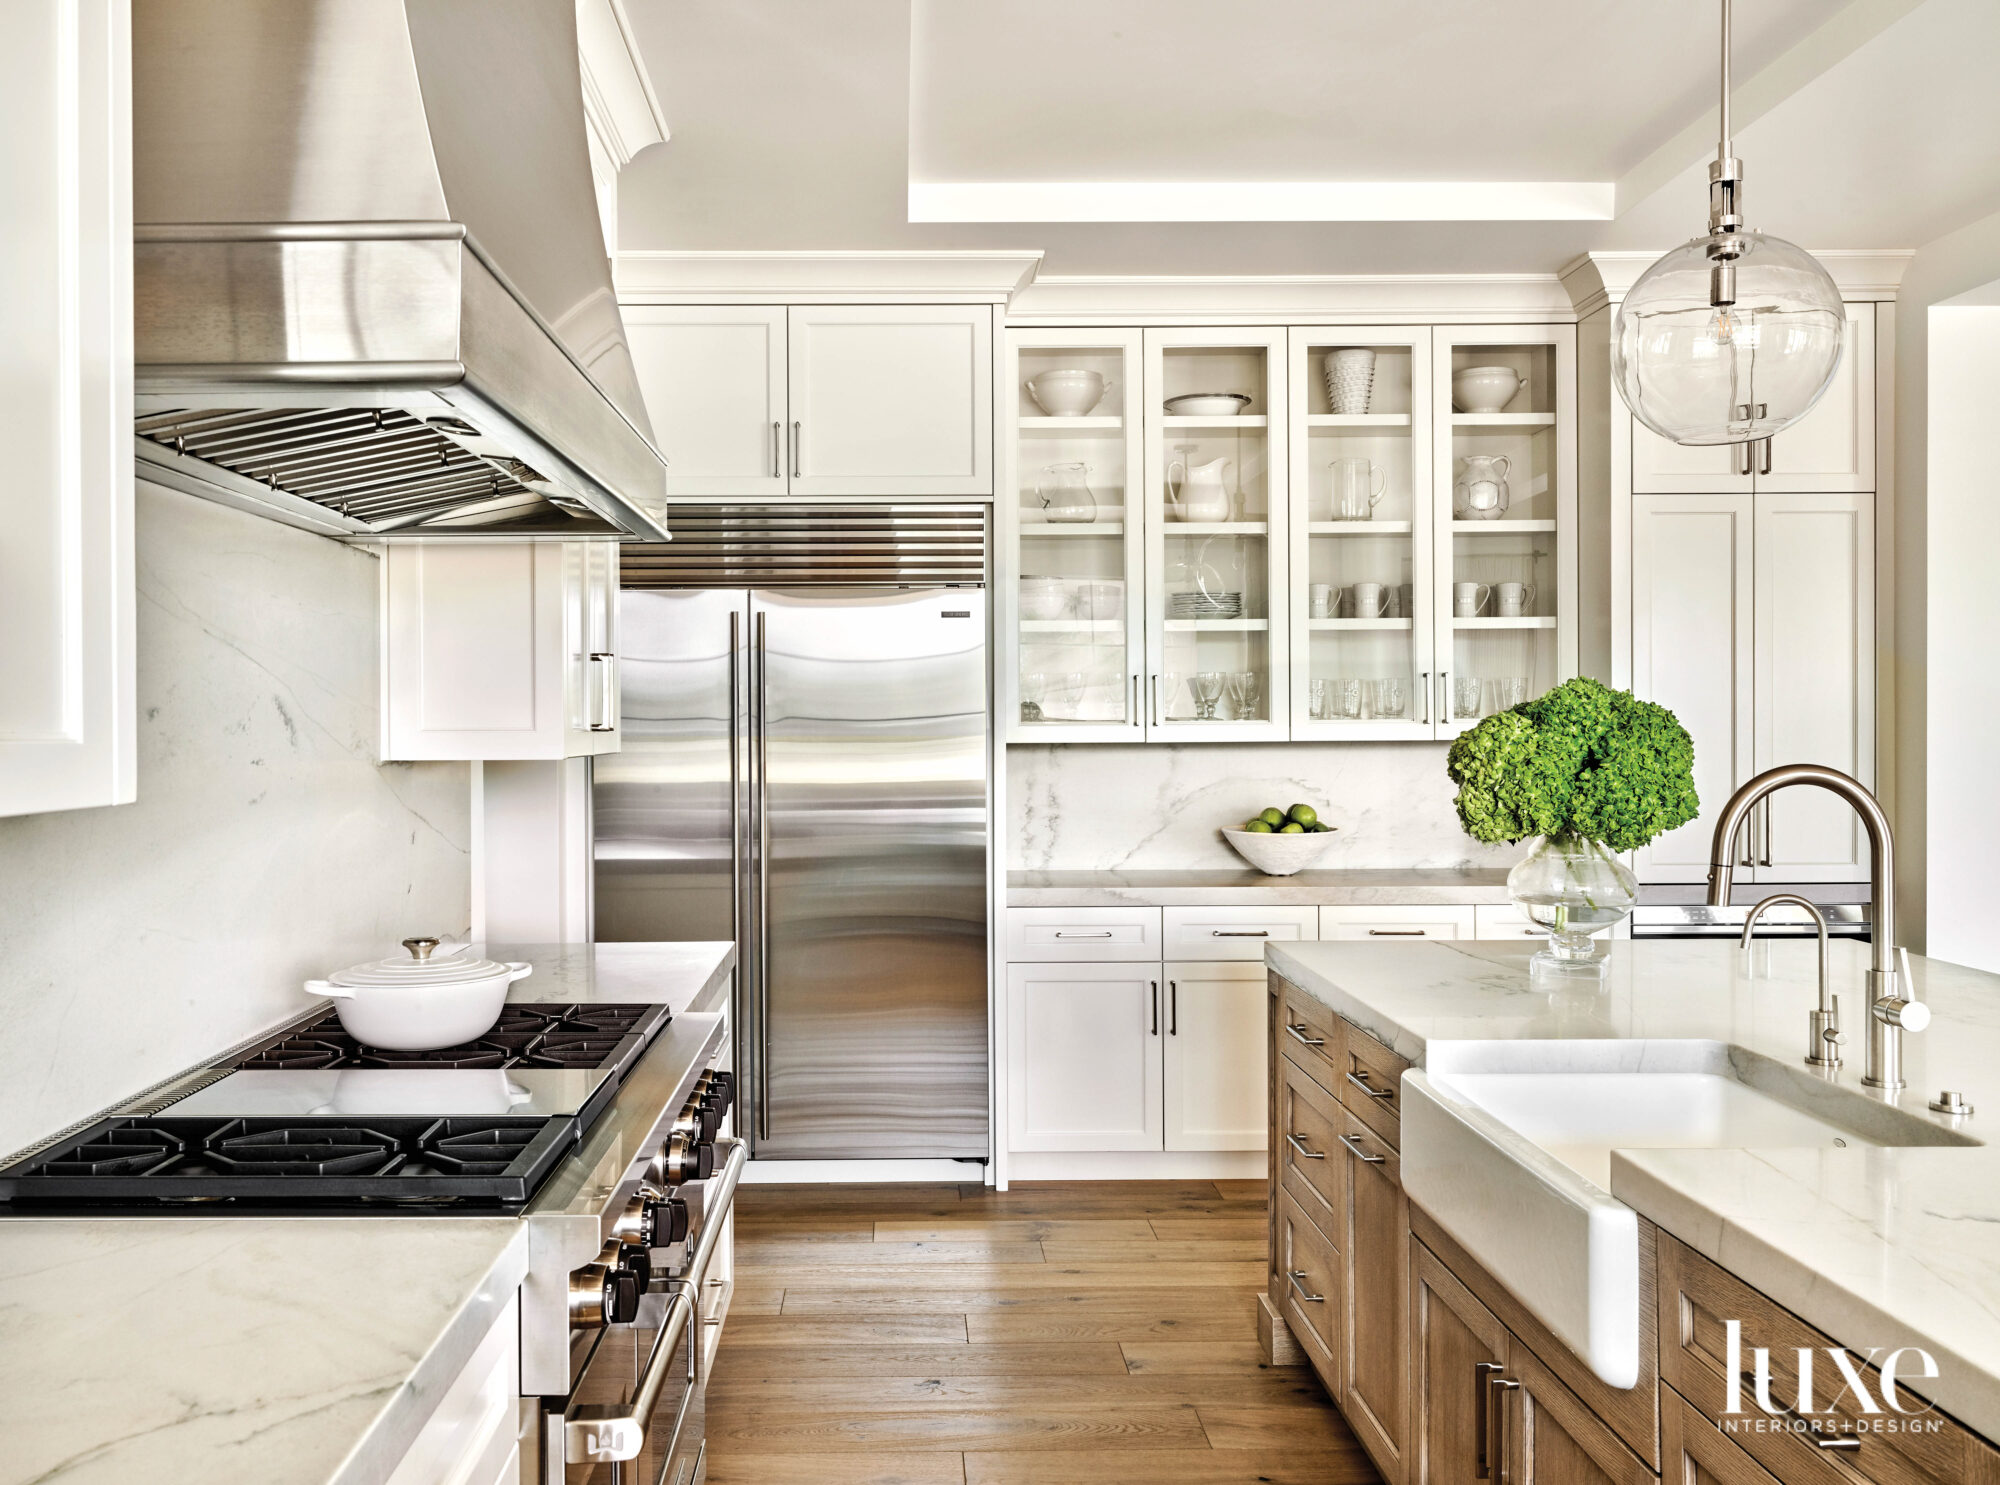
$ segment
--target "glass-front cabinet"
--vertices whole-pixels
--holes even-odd
[[[1184,740],[1284,740],[1289,734],[1287,558],[1286,332],[1282,329],[1202,328],[1147,329],[1144,334],[1147,716],[1148,736]]]

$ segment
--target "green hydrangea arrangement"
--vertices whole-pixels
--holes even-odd
[[[1447,775],[1460,787],[1454,803],[1466,832],[1483,843],[1516,842],[1531,836],[1582,835],[1618,852],[1630,851],[1698,816],[1699,802],[1692,775],[1693,741],[1670,710],[1579,676],[1534,700],[1489,717],[1454,741],[1447,760]]]

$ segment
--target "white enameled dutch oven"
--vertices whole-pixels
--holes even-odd
[[[439,939],[414,938],[401,941],[408,955],[348,967],[323,980],[309,980],[304,986],[308,993],[333,999],[343,1028],[364,1045],[387,1050],[433,1050],[472,1041],[487,1032],[499,1018],[511,983],[532,973],[529,963],[468,958],[462,948],[436,957]]]

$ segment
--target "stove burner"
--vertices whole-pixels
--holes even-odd
[[[595,1070],[615,1063],[622,1044],[659,1008],[645,1005],[520,1004],[508,1006],[494,1027],[472,1043],[431,1051],[398,1051],[366,1047],[347,1034],[333,1012],[306,1028],[261,1049],[237,1065],[241,1068],[277,1070],[355,1067],[490,1068],[532,1067]]]

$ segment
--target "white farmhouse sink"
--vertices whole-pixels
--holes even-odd
[[[1589,1041],[1429,1042],[1425,1068],[1405,1073],[1402,1124],[1403,1182],[1408,1193],[1609,1385],[1629,1388],[1637,1382],[1639,1360],[1638,1217],[1609,1192],[1613,1149],[1817,1147],[1978,1143],[1947,1129],[1743,1048],[1712,1041]]]

